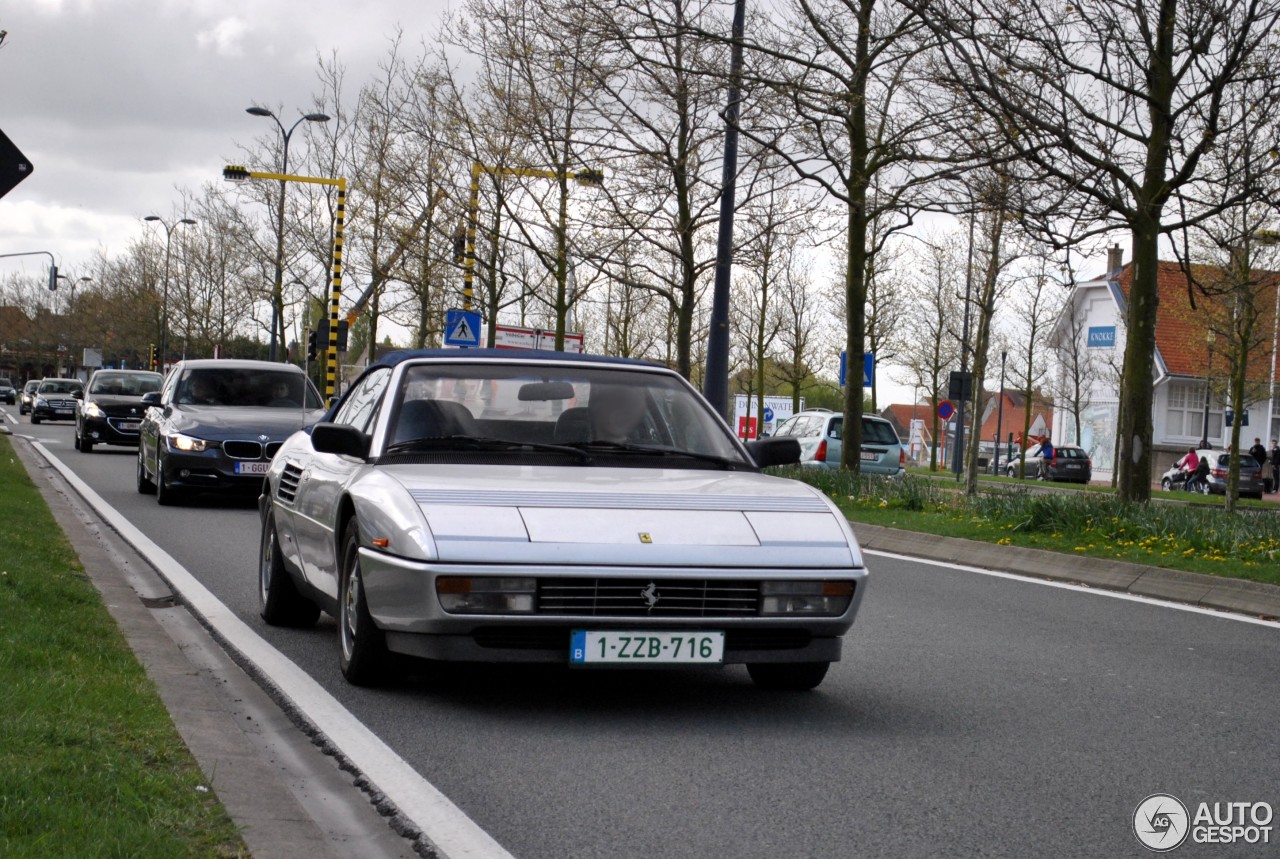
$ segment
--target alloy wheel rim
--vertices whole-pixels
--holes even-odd
[[[357,617],[360,600],[360,581],[358,559],[352,565],[347,584],[343,606],[343,615],[342,624],[344,653],[349,660],[353,651],[354,642],[357,632]]]

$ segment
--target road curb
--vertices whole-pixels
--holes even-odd
[[[1270,619],[1280,618],[1280,586],[1263,583],[1160,568],[1129,562],[1068,555],[1044,550],[998,545],[971,540],[851,522],[862,548],[1072,583]]]

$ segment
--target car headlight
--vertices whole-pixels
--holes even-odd
[[[167,443],[171,449],[187,452],[201,452],[207,449],[208,444],[205,440],[188,436],[180,433],[174,433],[166,436]]]
[[[84,413],[88,416],[96,418],[102,418],[106,417],[106,414],[96,402],[91,402],[84,407]]]
[[[439,577],[436,581],[437,594],[443,609],[450,613],[509,614],[516,613],[533,613],[535,609],[536,579],[530,578]]]
[[[35,397],[35,405],[42,407],[47,407],[48,405],[47,401],[42,397]]]
[[[854,583],[847,581],[765,581],[760,584],[760,616],[822,615],[831,616],[841,616],[848,608],[853,597]]]

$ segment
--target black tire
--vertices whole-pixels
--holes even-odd
[[[95,444],[87,438],[77,429],[74,440],[76,449],[83,453],[92,453]]]
[[[183,498],[183,494],[169,485],[165,479],[163,463],[157,458],[156,468],[154,481],[156,489],[157,504],[164,506],[172,506],[178,504]]]
[[[1172,491],[1172,485],[1171,481],[1167,478],[1163,478],[1161,482],[1161,486],[1162,490],[1167,491]]]
[[[276,527],[272,510],[268,507],[264,517],[260,542],[259,565],[259,587],[260,615],[269,625],[289,627],[309,627],[314,625],[320,614],[320,609],[316,604],[302,596],[285,568],[279,549]]]
[[[41,422],[41,418],[33,413],[30,420],[33,425],[39,425]]]
[[[1207,496],[1212,494],[1212,490],[1209,483],[1207,481],[1203,481],[1198,487],[1198,491],[1202,494]]]
[[[822,683],[830,666],[830,662],[812,662],[808,663],[758,663],[746,665],[749,675],[756,686],[763,689],[789,691],[803,691],[812,690]]]
[[[383,631],[375,626],[365,603],[359,555],[359,535],[357,522],[354,516],[348,523],[344,532],[339,572],[338,615],[340,668],[347,681],[358,686],[374,686],[385,682],[389,673],[391,653],[387,650]]]
[[[136,463],[136,484],[138,493],[146,495],[153,494],[156,489],[155,485],[147,476],[143,462],[142,453],[140,448]]]

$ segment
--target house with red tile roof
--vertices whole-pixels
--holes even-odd
[[[1163,261],[1159,262],[1153,402],[1153,479],[1204,436],[1212,447],[1222,449],[1230,440],[1226,386],[1230,370],[1224,333],[1231,314],[1228,299],[1191,292],[1187,271],[1200,284],[1222,277],[1222,269]],[[1114,469],[1120,378],[1122,370],[1132,264],[1123,264],[1119,247],[1110,250],[1107,275],[1076,285],[1048,338],[1059,359],[1054,384],[1057,404],[1052,435],[1059,443],[1079,443],[1093,459],[1095,479],[1108,479]],[[1280,274],[1256,271],[1255,302],[1260,311],[1249,348],[1247,408],[1240,444],[1246,451],[1257,436],[1266,444],[1280,433],[1280,400],[1276,395],[1277,286]]]

